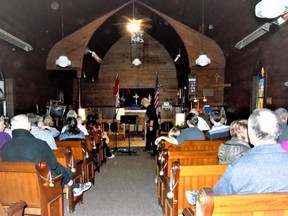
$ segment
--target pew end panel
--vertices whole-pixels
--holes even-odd
[[[52,216],[57,215],[62,216],[64,215],[63,204],[63,199],[61,183],[62,177],[61,175],[54,177],[51,181],[50,172],[45,162],[42,161],[36,164],[29,162],[0,162],[0,201],[5,208],[8,207],[19,200],[25,200],[27,206],[24,211],[25,214],[48,216]]]
[[[94,163],[94,172],[100,172],[101,165],[101,161],[100,152],[99,148],[97,148],[97,143],[101,142],[97,132],[96,140],[93,134],[87,135],[86,138],[85,136],[88,149],[92,156]]]
[[[163,175],[160,179],[159,177],[159,182],[157,182],[158,194],[158,198],[160,206],[163,207],[164,205],[166,193],[167,182],[169,181],[171,173],[171,170],[173,162],[177,161],[182,165],[180,166],[205,165],[217,165],[219,164],[218,157],[218,151],[214,150],[210,150],[212,151],[191,151],[169,152],[168,150],[168,155],[162,159],[165,161],[161,162],[164,164],[165,168],[162,167],[163,171]]]
[[[73,182],[82,183],[83,183],[84,176],[83,167],[83,160],[81,160],[75,161],[71,147],[68,146],[64,148],[57,148],[59,149],[53,151],[56,158],[59,163],[68,169],[74,171],[73,174],[72,178]],[[83,203],[83,194],[79,196],[75,197],[74,197],[72,189],[72,187],[66,185],[63,190],[63,192],[66,196],[67,204],[67,210],[71,213],[75,211],[75,208],[78,203]]]
[[[186,191],[193,190],[199,190],[204,187],[209,187],[213,188],[225,171],[228,165],[206,165],[180,166],[179,162],[175,162],[173,165],[173,170],[172,175],[170,179],[170,191],[172,191],[174,196],[171,199],[166,196],[165,201],[165,215],[175,215],[182,214],[184,208],[189,207],[194,211],[196,206],[191,206],[188,202],[185,195]],[[171,186],[173,189],[175,190],[171,190]]]

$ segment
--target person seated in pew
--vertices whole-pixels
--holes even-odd
[[[49,145],[52,150],[56,150],[57,148],[57,146],[54,138],[50,133],[50,132],[43,130],[39,127],[37,126],[38,122],[39,116],[34,113],[27,113],[26,115],[31,125],[31,129],[30,131],[33,136],[44,141]]]
[[[248,125],[248,121],[243,119],[244,120],[237,120],[233,121],[230,125],[230,131],[231,139],[223,143],[219,146],[218,153],[219,164],[229,164],[235,160],[236,159],[240,157],[244,154],[249,150],[251,149],[251,148],[248,142],[248,131],[247,133]]]
[[[95,123],[95,132],[97,132],[99,134],[103,134],[102,137],[103,146],[104,146],[106,153],[106,157],[109,159],[111,159],[115,157],[115,154],[113,154],[113,151],[111,151],[109,146],[108,145],[110,141],[110,139],[107,132],[102,130],[102,128],[100,124],[101,123]]]
[[[168,137],[170,138],[174,138],[175,139],[180,135],[181,131],[179,127],[175,126],[171,128],[168,133]]]
[[[59,164],[52,150],[45,141],[36,138],[30,133],[31,125],[26,115],[21,114],[14,116],[11,120],[12,130],[12,134],[13,138],[9,141],[5,143],[2,149],[2,161],[19,162],[37,162],[40,160],[45,160],[47,163],[51,171],[52,177],[56,176],[61,174],[63,176],[62,183],[62,187],[67,185],[72,187],[74,196],[78,196],[89,189],[92,185],[91,182],[80,184],[72,181],[73,172]]]
[[[286,140],[288,140],[288,127],[287,123],[288,117],[288,111],[284,108],[279,108],[275,110],[275,112],[280,118],[282,122],[282,131],[278,139],[279,142]]]
[[[39,117],[37,125],[44,130],[45,130],[49,131],[51,135],[55,138],[59,136],[60,133],[61,132],[57,130],[54,126],[53,118],[49,114],[45,114],[45,115]]]
[[[288,156],[287,152],[277,141],[282,129],[282,123],[280,118],[272,111],[268,109],[255,109],[248,119],[248,134],[250,142],[254,147],[241,157],[230,164],[225,172],[214,187],[214,193],[219,195],[224,194],[241,194],[258,193],[281,192],[288,192],[288,171],[287,166]]]
[[[83,135],[89,135],[88,131],[84,125],[83,126],[83,121],[81,116],[78,116],[76,112],[73,110],[69,110],[66,116],[66,120],[71,117],[75,117],[73,118],[77,119],[77,125],[80,130],[85,134]],[[66,129],[67,125],[66,125],[62,128],[61,133],[63,133]]]
[[[68,117],[67,121],[66,122],[65,131],[64,131],[60,133],[59,138],[60,141],[65,140],[77,140],[81,139],[85,140],[85,136],[84,132],[83,132],[79,129],[77,125],[78,125],[77,119],[73,117]]]
[[[6,127],[5,120],[4,116],[0,116],[0,150],[4,144],[8,141],[12,139],[11,138],[10,134],[6,133],[5,130]]]
[[[188,113],[186,116],[186,123],[188,127],[188,128],[183,129],[177,138],[161,136],[156,139],[155,142],[156,146],[160,141],[164,140],[170,143],[178,145],[182,143],[183,141],[188,140],[204,140],[205,138],[204,134],[198,127],[197,129],[198,118],[196,114],[192,113]]]
[[[212,110],[209,115],[211,123],[213,124],[212,129],[210,130],[206,133],[206,137],[210,140],[221,139],[229,138],[229,126],[223,124],[226,122],[226,118],[224,115],[223,116],[219,110]]]

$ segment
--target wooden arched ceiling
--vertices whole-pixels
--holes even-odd
[[[215,69],[219,69],[224,70],[225,66],[225,57],[220,47],[213,40],[166,15],[138,1],[135,1],[140,12],[151,18],[152,29],[147,29],[147,33],[150,34],[160,42],[167,50],[173,59],[177,55],[179,48],[181,51],[181,60],[176,64],[177,76],[180,77],[185,77],[189,72],[189,68],[195,68],[194,62],[202,51],[202,41],[203,39],[204,51],[210,57],[212,62],[208,67]],[[83,56],[85,59],[85,49],[89,46],[91,50],[95,49],[98,54],[103,57],[109,49],[125,32],[119,31],[119,26],[113,25],[119,21],[119,17],[126,15],[130,8],[132,1],[131,1],[99,18],[82,28],[67,36],[62,40],[56,43],[50,51],[46,63],[46,70],[77,70],[80,77],[83,63]],[[64,52],[72,62],[72,66],[64,69],[55,65],[55,60]],[[105,46],[101,40],[101,38],[94,40],[102,27],[106,31],[101,33],[101,37],[109,37],[109,42],[105,39]],[[157,16],[157,22],[153,22],[153,17]],[[166,30],[161,34],[160,30],[161,28]],[[159,16],[164,22],[159,21]]]

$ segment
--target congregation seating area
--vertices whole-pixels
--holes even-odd
[[[27,162],[6,162],[2,161],[0,156],[0,203],[3,205],[4,215],[16,215],[16,208],[21,208],[19,215],[25,214],[30,215],[53,216],[64,216],[64,202],[66,202],[67,210],[71,213],[73,213],[78,204],[85,202],[84,194],[75,197],[71,187],[66,185],[63,189],[61,185],[62,176],[60,175],[52,178],[50,171],[45,161],[37,163]],[[100,166],[104,165],[106,161],[106,155],[102,140],[97,133],[86,136],[86,140],[56,141],[58,149],[53,151],[55,156],[59,163],[73,172],[72,180],[79,183],[90,182],[94,185],[95,179],[95,174],[100,172]]]
[[[163,141],[159,147],[160,151],[159,157],[156,160],[156,164],[158,204],[162,209],[164,216],[177,216],[179,215],[188,216],[230,215],[228,216],[249,215],[288,215],[287,193],[252,194],[234,195],[213,195],[213,188],[226,170],[227,165],[220,165],[217,156],[217,149],[224,140],[206,140],[204,141],[186,141],[182,144],[177,146]],[[196,206],[189,204],[185,193],[192,190],[198,190],[199,194]]]
[[[164,216],[192,216],[243,215],[282,215],[284,216],[288,214],[288,193],[251,194],[235,195],[214,195],[213,188],[226,170],[227,165],[219,165],[217,154],[217,149],[224,140],[210,140],[198,141],[186,140],[182,145],[176,145],[163,141],[159,145],[159,155],[155,158],[156,162],[157,187],[158,201],[159,206],[162,210]],[[35,164],[28,162],[6,162],[0,161],[0,168],[0,212],[4,210],[5,215],[11,215],[16,216],[24,214],[33,215],[53,216],[55,215],[64,216],[64,203],[66,201],[67,211],[73,214],[77,206],[85,202],[85,193],[74,198],[71,187],[67,186],[63,189],[61,186],[62,175],[52,178],[49,169],[44,161]],[[86,140],[57,141],[58,150],[54,150],[54,155],[61,164],[74,172],[73,181],[81,183],[89,181],[93,184],[97,180],[96,173],[100,173],[100,167],[104,165],[105,150],[101,138],[98,134],[86,136]],[[190,205],[186,197],[186,191],[198,190],[199,194],[196,205]],[[27,189],[22,185],[28,185]]]

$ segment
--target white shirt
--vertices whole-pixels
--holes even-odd
[[[202,117],[198,116],[198,122],[197,126],[200,130],[204,131],[202,130],[210,130],[210,128],[208,124]]]

